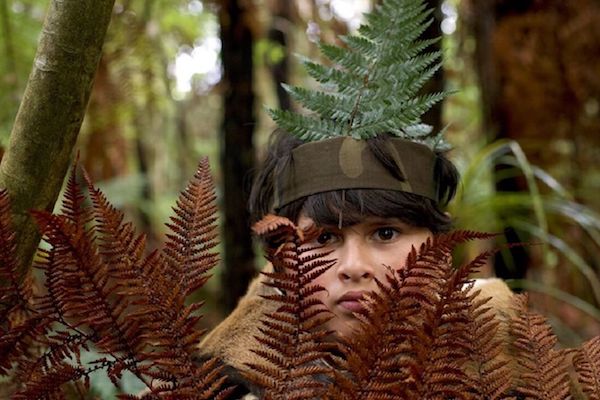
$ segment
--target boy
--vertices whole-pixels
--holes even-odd
[[[350,326],[355,320],[352,313],[358,311],[360,294],[376,289],[375,278],[383,282],[388,266],[399,268],[414,245],[417,249],[430,235],[446,232],[451,228],[451,218],[442,209],[454,196],[458,181],[458,173],[455,167],[441,152],[435,153],[422,144],[406,142],[384,134],[362,142],[350,138],[336,139],[308,144],[280,130],[274,134],[268,155],[252,189],[250,203],[252,221],[257,222],[270,212],[287,218],[305,228],[314,223],[324,230],[315,242],[326,251],[332,251],[330,257],[337,260],[336,265],[318,278],[316,282],[327,289],[320,299],[336,316],[326,327],[342,334],[349,333]],[[414,161],[421,160],[422,171],[415,171],[396,159],[400,152],[409,149]],[[319,171],[310,172],[308,180],[303,180],[309,166],[301,165],[306,157],[310,163],[319,166],[334,160]],[[412,184],[411,190],[422,194],[407,192],[404,186],[407,181]],[[351,161],[346,169],[343,165],[345,156]],[[416,188],[417,181],[422,181],[422,188]],[[362,171],[357,170],[357,165],[362,166]],[[437,190],[428,190],[434,185]],[[338,186],[344,188],[330,190]]]
[[[377,290],[376,279],[383,281],[389,267],[400,269],[413,245],[417,247],[430,236],[450,230],[452,218],[442,209],[454,196],[458,182],[458,172],[443,154],[449,149],[441,134],[431,135],[431,128],[420,123],[420,117],[428,108],[445,97],[445,92],[423,96],[418,91],[440,65],[440,52],[422,52],[434,41],[420,40],[419,36],[431,22],[423,0],[386,0],[365,18],[367,23],[359,29],[361,36],[344,37],[345,48],[320,44],[321,51],[332,61],[333,66],[324,66],[308,61],[304,62],[309,74],[324,86],[322,92],[285,86],[292,96],[313,113],[304,116],[291,111],[271,110],[271,115],[281,129],[274,132],[267,157],[253,184],[249,205],[253,224],[269,213],[285,217],[303,228],[315,223],[322,231],[312,244],[323,246],[335,264],[314,281],[326,289],[317,295],[334,316],[324,327],[337,335],[350,336],[357,322],[354,312],[361,309],[360,300],[366,292]],[[253,387],[241,377],[248,364],[261,362],[251,350],[258,347],[255,336],[259,334],[259,321],[265,313],[273,312],[276,305],[260,296],[274,293],[274,289],[260,283],[260,277],[254,281],[234,312],[203,340],[199,347],[204,356],[218,358],[226,367],[226,373],[240,389],[232,398],[261,393],[260,388]],[[492,281],[483,291],[486,298],[493,294],[498,304],[491,307],[504,308],[511,293],[501,281]]]
[[[459,176],[452,163],[441,153],[431,151],[424,146],[400,142],[386,134],[366,141],[366,145],[355,148],[344,139],[322,142],[310,162],[320,157],[333,159],[339,164],[349,151],[352,155],[353,165],[362,165],[362,172],[351,178],[344,168],[330,167],[322,171],[328,176],[322,180],[323,187],[319,187],[318,176],[306,181],[293,183],[297,195],[288,195],[291,189],[288,179],[294,180],[295,168],[303,166],[303,151],[312,152],[304,142],[279,130],[274,134],[267,157],[254,183],[250,198],[250,208],[253,222],[257,222],[268,213],[275,213],[296,222],[301,229],[315,224],[321,228],[320,235],[312,243],[332,252],[328,258],[336,259],[336,263],[313,282],[327,289],[317,295],[334,316],[323,327],[337,335],[350,335],[358,322],[353,314],[361,308],[359,300],[367,292],[377,290],[375,278],[383,282],[389,267],[400,268],[413,245],[417,247],[431,235],[448,231],[451,227],[451,217],[441,208],[454,196]],[[239,387],[232,398],[252,399],[261,392],[244,379],[242,374],[247,368],[246,363],[261,363],[251,350],[259,347],[254,336],[259,334],[260,320],[264,314],[275,310],[273,303],[260,297],[273,293],[274,289],[261,284],[264,278],[258,277],[254,281],[234,312],[229,316],[202,341],[200,348],[204,356],[217,357],[224,364],[231,383]],[[400,190],[407,178],[416,183],[415,173],[423,173],[399,167],[394,159],[398,146],[416,146],[430,162],[429,179],[436,182],[438,202],[424,195]],[[505,309],[511,295],[505,284],[498,280],[491,280],[479,285],[484,297],[493,296],[492,307]],[[368,179],[372,173],[387,174],[395,188],[380,189],[386,184]],[[340,180],[344,180],[345,189],[326,190],[338,185]]]

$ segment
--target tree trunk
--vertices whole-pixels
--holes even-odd
[[[289,48],[288,43],[291,36],[291,29],[292,21],[291,14],[293,3],[289,0],[276,0],[270,5],[273,7],[271,24],[268,34],[269,39],[283,49],[283,56],[279,59],[275,60],[269,59],[267,61],[276,90],[279,106],[282,109],[291,109],[291,99],[289,93],[285,90],[281,84],[290,82],[290,65]]]
[[[0,187],[8,188],[13,204],[15,229],[18,239],[17,255],[22,273],[29,267],[39,241],[37,229],[28,211],[32,209],[52,210],[57,198],[70,163],[70,157],[79,132],[91,90],[94,76],[101,54],[102,47],[115,0],[52,0],[44,24],[35,60],[13,128],[7,150],[0,164]]]
[[[255,274],[254,255],[248,222],[247,202],[249,185],[248,175],[254,166],[253,134],[255,122],[253,76],[253,33],[250,26],[252,18],[247,1],[239,0],[222,0],[219,15],[221,29],[224,97],[224,118],[222,128],[220,156],[223,180],[223,201],[222,234],[224,249],[224,268],[222,278],[222,303],[226,311],[232,310],[241,296],[245,293],[248,283]]]
[[[443,21],[443,14],[441,10],[441,0],[427,0],[427,7],[434,10],[433,17],[433,21],[426,30],[423,35],[423,39],[442,38],[441,22]],[[442,122],[442,113],[443,103],[436,104],[423,115],[423,122],[433,127],[433,132],[436,133],[443,129]],[[444,71],[441,67],[424,86],[421,93],[435,93],[445,90]],[[441,41],[440,41],[426,51],[441,51]]]

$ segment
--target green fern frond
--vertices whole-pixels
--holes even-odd
[[[348,116],[348,112],[345,112],[344,107],[339,107],[340,103],[347,99],[341,98],[333,94],[317,91],[313,91],[298,87],[283,85],[283,86],[294,99],[302,103],[307,108],[318,113],[322,113],[336,109],[331,117],[332,120],[342,119]]]
[[[310,90],[292,86],[284,86],[291,96],[313,114],[304,116],[289,111],[269,110],[270,114],[279,126],[302,139],[309,141],[321,140],[343,135],[361,139],[372,138],[384,132],[425,144],[435,150],[447,150],[449,146],[440,136],[429,133],[426,137],[416,137],[408,133],[415,126],[421,125],[421,116],[433,106],[447,96],[447,92],[418,96],[419,91],[440,67],[441,53],[425,51],[440,39],[418,39],[432,22],[431,13],[423,0],[392,0],[385,2],[366,15],[366,22],[359,29],[359,34],[340,37],[347,47],[322,43],[318,44],[320,50],[333,66],[322,65],[307,59],[302,61],[309,75],[322,85],[320,90]]]
[[[342,135],[342,127],[330,120],[315,118],[298,114],[285,110],[269,110],[270,115],[281,128],[297,136],[301,139],[307,141],[314,141]]]

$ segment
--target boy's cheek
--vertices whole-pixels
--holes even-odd
[[[334,339],[339,336],[350,337],[359,327],[360,323],[358,319],[351,317],[345,316],[341,316],[334,313],[332,319],[327,322],[324,327],[327,330],[334,332]]]

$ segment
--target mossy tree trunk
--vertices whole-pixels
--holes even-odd
[[[27,212],[32,209],[52,210],[57,198],[70,163],[74,145],[80,129],[91,90],[94,76],[101,54],[102,47],[115,0],[52,0],[48,9],[33,66],[11,134],[8,147],[0,165],[0,185],[9,191],[13,204],[15,228],[18,239],[17,253],[22,273],[26,271],[30,264],[40,239],[36,226]]]
[[[221,0],[220,5],[219,17],[221,29],[222,56],[224,75],[223,83],[224,91],[224,116],[222,128],[220,153],[223,184],[222,240],[224,248],[224,268],[222,278],[222,301],[225,311],[231,311],[245,292],[249,282],[255,274],[253,247],[248,223],[249,217],[247,206],[249,183],[249,175],[254,166],[253,136],[255,121],[254,109],[253,60],[254,37],[251,24],[253,19],[249,3],[242,0]]]

